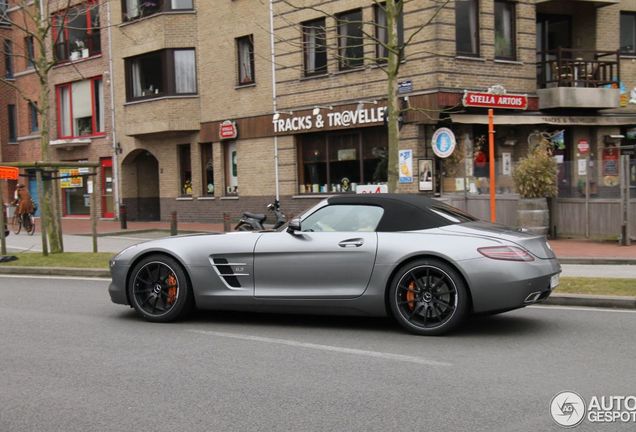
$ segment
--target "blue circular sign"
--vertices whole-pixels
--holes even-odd
[[[432,145],[433,151],[435,155],[441,158],[446,158],[452,154],[456,146],[456,141],[454,133],[450,129],[446,128],[438,128],[435,132],[432,138]]]

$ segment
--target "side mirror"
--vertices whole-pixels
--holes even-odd
[[[288,222],[287,232],[293,234],[297,232],[300,232],[301,228],[301,222],[299,218],[295,218],[291,220]]]

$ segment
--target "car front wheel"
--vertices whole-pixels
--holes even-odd
[[[444,262],[436,259],[419,259],[404,266],[397,272],[391,283],[389,294],[389,302],[393,315],[401,326],[413,333],[421,335],[440,335],[448,332],[461,323],[468,310],[468,296],[465,284],[456,270]]]
[[[147,320],[155,322],[168,322],[183,318],[189,313],[194,304],[192,289],[181,265],[175,259],[162,255],[152,255],[142,259],[132,270],[128,288],[129,296],[132,305],[137,312]]]

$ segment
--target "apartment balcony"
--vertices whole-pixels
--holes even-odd
[[[138,136],[165,133],[169,133],[174,135],[191,133],[200,129],[200,102],[198,96],[190,96],[186,97],[163,97],[136,102],[127,103],[124,107],[123,119],[124,133],[129,136]]]
[[[537,64],[538,82],[539,109],[562,108],[582,108],[593,109],[616,108],[620,106],[620,93],[619,86],[620,78],[619,51],[604,51],[561,49],[543,52],[538,54],[541,59]]]

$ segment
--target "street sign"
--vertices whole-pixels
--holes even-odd
[[[478,92],[465,90],[462,101],[464,106],[467,107],[493,108],[498,109],[511,109],[526,110],[528,105],[528,99],[527,95],[502,93],[504,94],[498,94],[486,92]]]
[[[19,176],[19,169],[16,167],[12,167],[0,166],[0,179],[9,180],[18,180]]]

